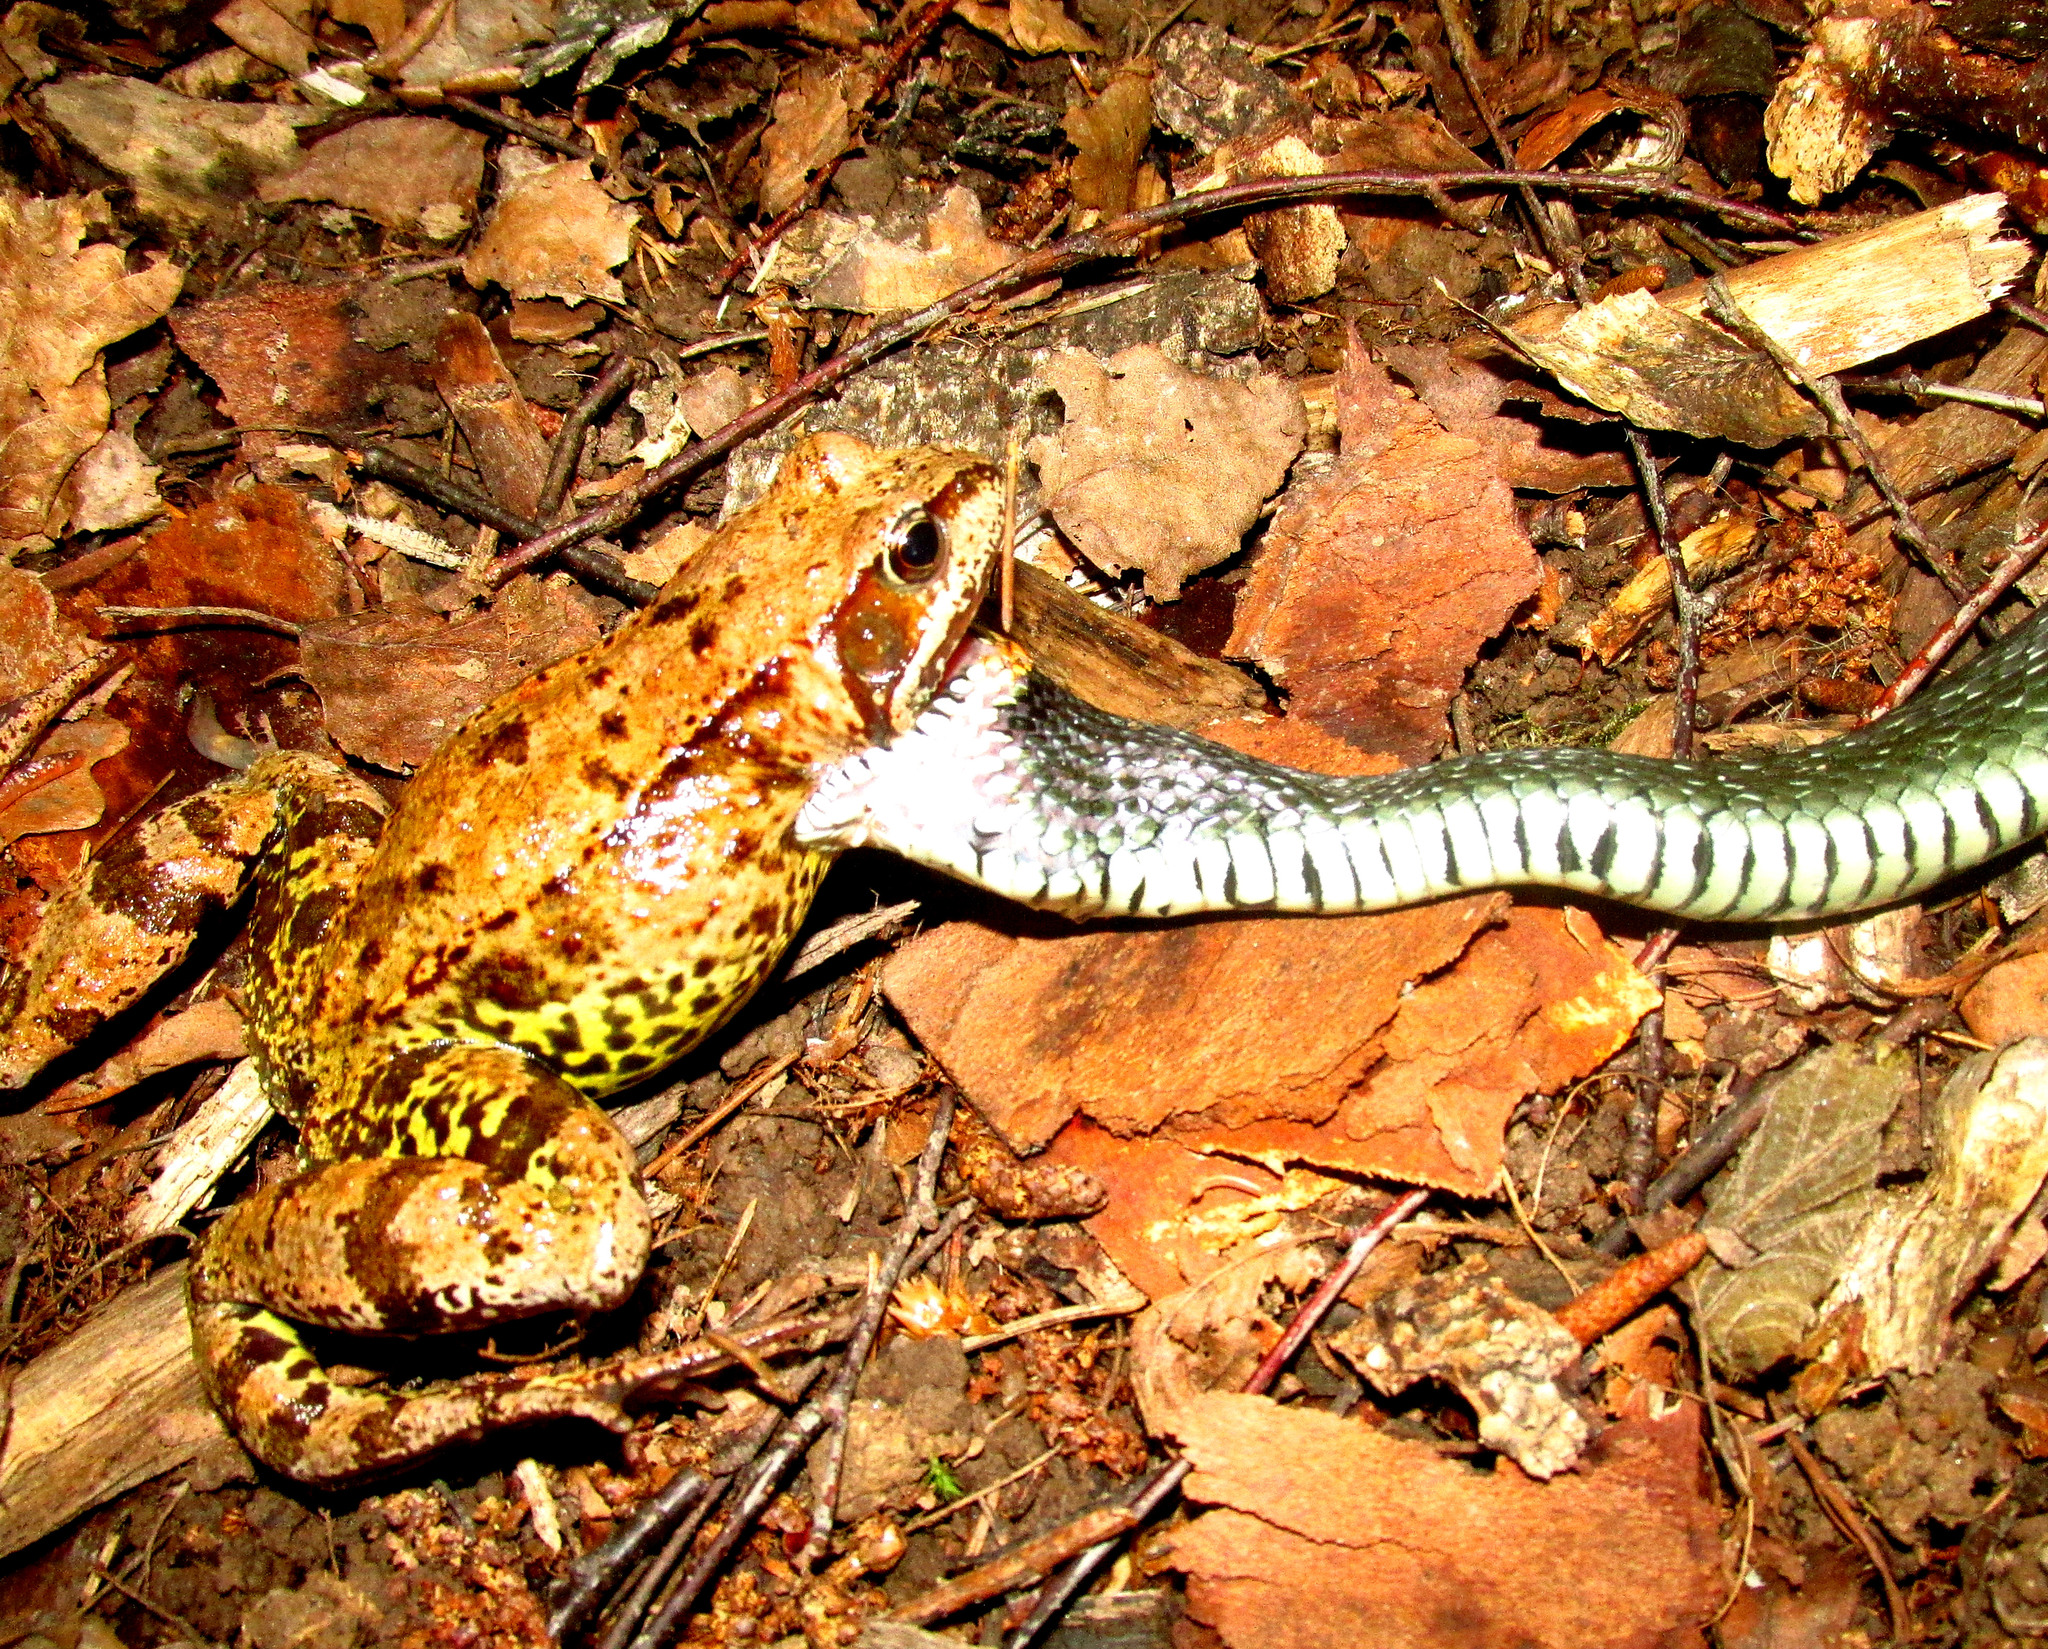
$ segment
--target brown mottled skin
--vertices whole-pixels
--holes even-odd
[[[485,1375],[416,1394],[334,1385],[295,1326],[405,1335],[477,1326],[550,1309],[602,1310],[631,1293],[647,1258],[649,1226],[633,1153],[594,1101],[667,1065],[723,1023],[764,979],[801,923],[828,859],[788,838],[817,768],[907,726],[942,676],[979,604],[1000,536],[1000,483],[978,458],[934,449],[879,453],[843,436],[818,436],[795,451],[768,495],[730,524],[607,641],[540,672],[474,716],[413,779],[388,822],[369,788],[322,758],[281,752],[170,810],[100,858],[53,902],[34,956],[0,986],[0,1082],[16,1086],[133,1000],[185,953],[193,921],[253,884],[249,1026],[270,1096],[300,1127],[301,1174],[244,1199],[210,1230],[191,1267],[191,1311],[200,1363],[213,1398],[254,1454],[305,1482],[339,1482],[384,1471],[497,1427],[567,1413],[623,1427],[616,1385],[580,1372]]]

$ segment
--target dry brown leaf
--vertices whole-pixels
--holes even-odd
[[[873,36],[874,21],[856,0],[800,0],[794,8],[793,19],[798,30],[805,38],[849,50],[856,49]]]
[[[1112,573],[1141,568],[1149,596],[1174,600],[1184,579],[1237,553],[1264,500],[1280,485],[1305,439],[1306,416],[1298,389],[1278,378],[1260,377],[1248,383],[1190,373],[1147,344],[1122,351],[1105,364],[1078,350],[1059,351],[1046,362],[1040,375],[1065,403],[1066,421],[1058,434],[1033,441],[1030,454],[1041,473],[1045,502],[1062,530],[1092,561]]]
[[[213,14],[211,23],[250,56],[292,75],[301,75],[309,70],[314,43],[312,0],[233,0]]]
[[[58,611],[56,602],[40,576],[0,562],[0,635],[6,638],[6,646],[0,646],[0,703],[42,689],[64,670],[88,656],[95,646],[81,625]]]
[[[90,770],[93,764],[118,754],[129,745],[129,732],[120,722],[103,715],[92,715],[79,721],[59,723],[35,748],[37,759],[78,755],[80,765],[0,811],[0,843],[10,844],[23,836],[86,829],[99,823],[104,813],[104,797]]]
[[[596,642],[600,633],[595,603],[586,594],[557,580],[515,582],[489,610],[453,624],[417,602],[394,602],[372,611],[303,628],[300,673],[320,692],[330,736],[347,753],[395,772],[417,767],[475,710],[548,663]]]
[[[512,63],[514,53],[521,47],[553,39],[557,0],[459,0],[420,52],[405,67],[401,82],[408,87],[430,87],[484,73]]]
[[[1133,183],[1152,125],[1151,72],[1119,71],[1093,102],[1068,110],[1062,128],[1078,151],[1070,169],[1069,186],[1076,206],[1098,212],[1105,218],[1119,216],[1131,208]]]
[[[245,210],[251,188],[262,179],[294,167],[300,159],[294,112],[276,104],[203,101],[176,95],[131,75],[79,74],[54,82],[35,94],[42,111],[67,136],[132,187],[137,211],[173,229],[188,230],[227,226]]]
[[[984,227],[980,203],[970,190],[955,185],[937,201],[912,242],[886,240],[871,228],[862,230],[839,259],[812,286],[806,296],[819,306],[872,314],[918,309],[935,302],[951,291],[1005,267],[1019,256],[1019,248],[991,238]]]
[[[1009,15],[1011,30],[1019,48],[1027,54],[1038,55],[1055,52],[1100,52],[1103,47],[1087,29],[1067,16],[1058,0],[1010,0]]]
[[[404,0],[327,0],[324,10],[334,22],[366,29],[380,50],[391,46],[404,31],[407,19]]]
[[[1510,487],[1561,493],[1584,487],[1627,486],[1633,473],[1625,451],[1585,451],[1582,444],[1554,442],[1546,415],[1557,415],[1575,425],[1602,419],[1544,386],[1506,376],[1496,361],[1463,360],[1444,345],[1394,345],[1381,349],[1381,357],[1408,382],[1450,433],[1472,439],[1486,449],[1488,463]],[[1526,408],[1526,415],[1513,415],[1502,409],[1511,404]]]
[[[845,151],[850,141],[853,109],[867,97],[872,82],[866,74],[843,63],[815,62],[806,65],[774,98],[771,123],[762,139],[765,169],[760,191],[763,209],[773,215],[800,199],[813,170]]]
[[[403,387],[426,387],[431,381],[426,369],[402,349],[374,349],[354,338],[353,322],[366,295],[360,282],[321,286],[275,281],[255,283],[227,296],[177,308],[169,320],[176,342],[220,388],[223,408],[244,429],[287,423],[300,428],[354,430],[373,418],[383,398]]]
[[[364,120],[316,143],[294,170],[265,181],[258,193],[266,201],[307,200],[331,202],[361,212],[387,227],[403,230],[424,229],[434,238],[447,239],[465,230],[473,218],[483,173],[486,136],[449,120],[406,117]]]
[[[1660,1649],[1696,1643],[1722,1592],[1716,1510],[1704,1494],[1697,1406],[1683,1403],[1661,1420],[1633,1419],[1607,1429],[1576,1471],[1539,1484],[1509,1466],[1487,1473],[1440,1456],[1430,1445],[1306,1408],[1284,1408],[1262,1397],[1217,1394],[1197,1399],[1168,1418],[1195,1468],[1183,1487],[1187,1499],[1227,1508],[1202,1515],[1172,1535],[1172,1560],[1187,1572],[1189,1611],[1235,1649],[1354,1649],[1361,1644],[1426,1644],[1435,1649]]]
[[[139,554],[72,597],[77,607],[90,612],[105,604],[169,606],[208,605],[248,608],[291,623],[325,620],[347,611],[353,586],[328,539],[315,527],[304,493],[281,485],[262,484],[225,490],[216,497],[201,500],[148,535]]]
[[[567,161],[510,168],[502,158],[500,194],[489,222],[463,266],[465,279],[478,288],[495,282],[516,298],[558,298],[573,305],[592,297],[623,304],[625,291],[611,271],[630,256],[636,213],[612,200],[592,175],[589,161]]]
[[[0,386],[0,439],[7,461],[0,479],[0,551],[37,546],[65,531],[65,507],[59,492],[76,462],[107,433],[110,409],[102,351],[162,317],[179,292],[183,272],[160,254],[131,274],[119,247],[84,243],[88,203],[76,197],[30,198],[0,188]]]
[[[1255,660],[1291,691],[1290,711],[1360,747],[1418,761],[1436,754],[1448,739],[1448,708],[1478,650],[1538,588],[1538,559],[1521,526],[1509,489],[1477,442],[1448,432],[1428,410],[1407,396],[1354,344],[1337,384],[1341,453],[1330,473],[1292,489],[1282,502],[1241,594],[1227,654]]]
[[[139,525],[163,512],[164,503],[156,487],[161,468],[151,462],[131,433],[113,428],[79,459],[65,482],[61,497],[71,533],[116,531]]]

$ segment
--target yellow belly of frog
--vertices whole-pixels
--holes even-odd
[[[789,829],[820,768],[909,725],[967,630],[996,551],[1001,488],[979,460],[946,452],[876,453],[841,436],[800,447],[773,488],[603,645],[547,669],[476,715],[414,779],[387,825],[374,792],[322,757],[279,753],[148,822],[54,900],[35,954],[0,994],[0,1080],[15,1085],[130,1002],[182,954],[195,920],[253,883],[247,1019],[268,1094],[300,1128],[300,1174],[242,1200],[211,1229],[192,1262],[194,1336],[209,1394],[256,1455],[301,1480],[334,1483],[387,1470],[503,1425],[571,1413],[622,1428],[617,1389],[587,1371],[481,1375],[421,1394],[345,1387],[326,1376],[300,1326],[389,1335],[472,1328],[547,1310],[604,1310],[630,1294],[645,1265],[651,1232],[633,1151],[594,1102],[668,1065],[721,1025],[766,977],[802,921],[829,855],[795,846]]]

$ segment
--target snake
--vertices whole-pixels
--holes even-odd
[[[980,636],[907,733],[841,761],[821,776],[795,827],[806,846],[877,846],[1027,905],[1084,917],[1162,917],[1230,909],[1336,914],[1390,909],[1455,894],[1521,885],[1557,887],[1700,922],[1761,922],[1846,915],[1909,898],[2034,837],[2048,824],[2048,621],[2035,617],[1887,717],[1816,747],[1679,761],[1584,748],[1519,749],[1464,756],[1381,776],[1331,777],[1275,766],[1198,736],[1109,714],[1055,685],[1001,638]]]

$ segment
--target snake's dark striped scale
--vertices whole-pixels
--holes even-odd
[[[1376,778],[1329,778],[1270,765],[1193,736],[1104,714],[1033,674],[1013,649],[984,643],[904,737],[841,762],[820,783],[798,820],[798,838],[811,846],[877,845],[1031,905],[1082,915],[1167,915],[1238,908],[1337,913],[1389,908],[1456,892],[1516,884],[1549,884],[1701,920],[1763,920],[1843,914],[1905,898],[2048,828],[2048,622],[2034,621],[1879,724],[1811,750],[1682,763],[1579,749],[1491,753]]]

